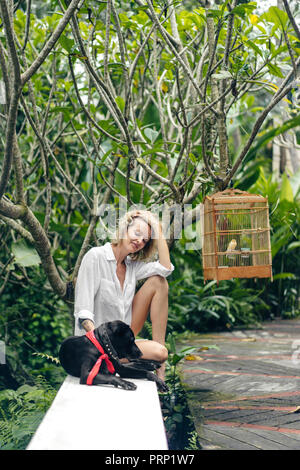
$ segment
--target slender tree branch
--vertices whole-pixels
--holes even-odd
[[[290,9],[288,0],[283,0],[283,3],[287,14],[295,32],[297,36],[299,41],[300,41],[300,30]]]
[[[94,78],[96,86],[100,95],[104,100],[112,114],[119,127],[126,139],[129,150],[133,155],[135,159],[139,162],[144,169],[158,180],[165,183],[169,185],[169,181],[158,174],[140,159],[133,145],[131,137],[129,131],[128,126],[125,120],[123,115],[117,105],[105,83],[101,80],[92,66],[85,52],[85,48],[81,39],[79,32],[78,26],[74,17],[72,21],[76,38],[77,38],[81,53],[87,58],[84,62],[87,68],[89,74]]]
[[[28,40],[30,27],[30,22],[31,4],[31,0],[27,0],[26,15],[26,20],[25,35],[22,51],[23,52],[25,51]]]
[[[228,15],[227,35],[226,33],[225,49],[223,59],[223,69],[226,70],[228,69],[228,65],[230,52],[231,43],[233,31],[234,16],[232,13]],[[220,87],[220,91],[221,95],[224,91],[226,86],[226,79],[222,79],[221,82]],[[225,97],[221,99],[220,108],[221,109],[223,113],[225,110]],[[237,0],[234,0],[232,6],[228,3],[227,7],[230,12],[236,6]]]
[[[8,67],[7,66],[4,47],[1,41],[0,42],[0,64],[2,72],[3,79],[5,87],[6,108],[7,107],[9,106],[10,90],[10,84]]]
[[[21,219],[28,228],[34,240],[34,245],[40,257],[42,265],[50,283],[53,289],[60,297],[64,297],[66,290],[66,285],[61,279],[54,262],[53,258],[51,254],[51,246],[46,233],[43,228],[29,208],[26,208],[26,212],[22,215]]]
[[[154,31],[153,52],[153,62],[154,78],[157,101],[160,125],[164,148],[166,152],[166,159],[168,167],[169,173],[170,175],[172,170],[169,156],[167,152],[168,148],[166,143],[167,139],[166,134],[165,119],[165,115],[163,111],[162,101],[161,96],[161,84],[162,76],[159,80],[159,68],[157,52],[157,36],[156,31]]]
[[[219,150],[220,172],[220,177],[222,180],[225,176],[227,171],[229,161],[226,125],[226,118],[224,110],[224,98],[220,99],[220,95],[217,82],[213,75],[207,72],[208,77],[210,74],[211,88],[211,94],[213,101],[217,100],[218,105],[216,121],[219,140]],[[209,69],[214,66],[216,61],[215,58],[216,43],[221,28],[220,23],[216,33],[215,32],[213,17],[208,16],[206,9],[207,19],[208,47],[210,60]],[[229,28],[227,39],[230,44],[231,39],[230,27]],[[229,43],[227,47],[229,51]],[[221,83],[221,91],[222,89],[222,81]],[[229,24],[230,26],[230,19]]]
[[[165,33],[169,41],[173,46],[173,47],[177,48],[180,46],[174,37],[166,30],[165,29]],[[145,10],[150,19],[154,24],[155,21],[155,12],[153,8],[151,9],[148,3],[148,9]],[[161,12],[161,16],[163,14],[166,14],[166,12],[169,6],[166,0],[164,7]],[[145,4],[140,0],[135,0],[138,5],[142,7],[145,7]],[[154,16],[153,14],[154,11]]]
[[[294,57],[293,52],[288,36],[287,32],[284,27],[283,29],[283,33],[285,38],[286,45],[287,45],[291,60],[292,65],[294,69],[294,73],[296,74],[297,73],[297,69]]]
[[[7,43],[7,47],[9,54],[13,70],[15,85],[20,87],[21,83],[20,66],[16,49],[14,33],[12,21],[8,8],[8,2],[4,0],[0,0],[1,14],[4,26]]]
[[[115,100],[106,84],[100,78],[91,63],[80,35],[78,24],[76,19],[73,15],[72,22],[73,32],[81,52],[82,56],[85,57],[84,63],[88,73],[94,80],[95,85],[100,96],[103,100],[108,109],[112,115],[122,134],[126,138],[127,142],[130,141],[130,137],[128,133],[127,125],[122,114],[115,101]]]
[[[5,223],[7,225],[28,241],[29,243],[34,244],[34,240],[32,236],[29,231],[28,231],[16,221],[8,217],[6,217],[0,213],[0,217]]]
[[[33,62],[27,70],[23,73],[21,77],[22,85],[24,85],[40,67],[46,59],[58,40],[68,24],[77,7],[81,0],[72,0],[59,23],[49,39],[38,56]],[[5,3],[5,0],[1,0],[1,2]]]
[[[73,65],[71,56],[69,56],[69,65],[74,86],[77,98],[80,104],[82,109],[95,128],[97,129],[103,134],[114,141],[122,144],[125,142],[116,137],[111,134],[102,128],[94,119],[86,108],[81,98],[77,83],[76,77],[75,77]]]
[[[4,0],[0,0],[0,5],[2,18],[5,30],[7,45],[13,70],[13,78],[11,90],[11,95],[9,99],[9,108],[6,129],[6,133],[4,159],[0,183],[0,199],[1,199],[6,189],[10,174],[14,153],[15,145],[14,147],[15,131],[18,108],[18,103],[21,92],[20,66],[15,45],[13,27],[7,7],[7,2]]]
[[[165,28],[162,27],[161,23],[158,18],[153,7],[151,0],[146,0],[149,8],[151,12],[153,19],[157,26],[166,43],[168,44],[172,52],[177,59],[178,61],[181,65],[184,71],[193,85],[200,97],[202,97],[202,93],[200,89],[195,81],[189,68],[186,64],[184,60],[179,53],[178,53],[169,37],[169,36],[166,32]]]
[[[213,107],[217,104],[225,97],[230,93],[232,88],[231,83],[230,85],[222,94],[217,96],[213,101],[204,108],[188,123],[188,127],[193,127],[197,124],[201,117],[209,111],[213,109]]]
[[[111,15],[111,0],[107,0],[106,15],[105,33],[104,54],[103,62],[104,72],[104,80],[107,84],[108,82],[108,74],[109,76],[108,67],[108,60],[109,40],[110,35]]]
[[[91,219],[83,242],[78,256],[76,260],[76,263],[71,277],[74,284],[76,283],[76,278],[77,280],[78,273],[83,257],[89,248],[90,242],[99,217],[97,215],[93,215]]]
[[[21,98],[23,107],[28,120],[40,143],[43,149],[44,154],[49,153],[54,161],[59,171],[63,177],[80,196],[84,202],[90,213],[91,209],[88,202],[83,194],[76,186],[73,182],[68,176],[56,158],[53,152],[49,143],[46,138],[43,138],[32,119],[29,112],[26,104],[23,98]]]

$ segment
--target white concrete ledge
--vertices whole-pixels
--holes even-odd
[[[106,385],[96,386],[80,385],[78,378],[67,376],[45,416],[28,446],[26,450],[168,450],[167,442],[156,384],[147,380],[131,379],[126,379],[135,383],[138,388],[134,391],[128,391]]]

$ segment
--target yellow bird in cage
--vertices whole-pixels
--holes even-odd
[[[237,243],[235,239],[232,239],[229,243],[226,252],[226,257],[228,260],[230,266],[235,265],[237,260],[234,252],[237,245]]]
[[[236,250],[235,249],[237,245],[237,243],[235,239],[232,239],[229,243],[226,251],[228,252],[232,252]]]

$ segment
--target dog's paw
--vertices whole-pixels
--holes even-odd
[[[127,381],[120,379],[120,383],[119,381],[118,386],[126,390],[135,390],[137,389],[137,385],[132,382]]]
[[[150,372],[147,372],[147,376],[148,380],[154,381],[157,385],[159,391],[163,393],[167,393],[169,390],[169,389],[165,382],[161,379],[154,373]]]

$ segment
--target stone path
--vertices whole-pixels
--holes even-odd
[[[196,347],[194,355],[199,357],[195,360],[185,360],[181,366],[182,381],[187,392],[188,402],[202,448],[208,450],[228,449],[233,450],[300,450],[300,320],[278,320],[264,324],[262,329],[258,329],[197,335],[191,340],[180,343],[178,349],[189,346]]]

